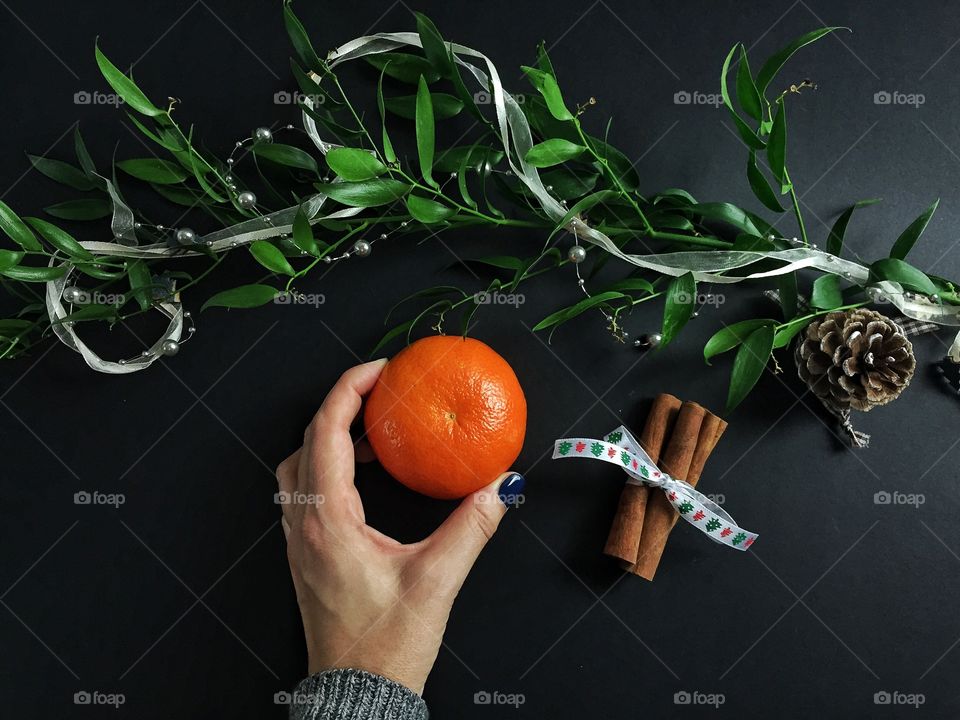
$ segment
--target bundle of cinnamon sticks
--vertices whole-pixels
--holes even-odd
[[[706,462],[727,426],[726,422],[696,403],[683,401],[669,394],[661,394],[654,401],[639,441],[643,448],[660,469],[674,478],[696,486]],[[619,559],[625,570],[648,580],[653,580],[669,535],[679,516],[660,489],[629,483],[624,487],[605,547],[604,553]]]

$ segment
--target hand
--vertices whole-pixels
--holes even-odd
[[[430,537],[406,546],[366,525],[362,503],[354,484],[354,447],[349,428],[361,408],[362,396],[371,390],[387,361],[383,360],[353,367],[333,387],[305,433],[303,446],[276,469],[280,489],[295,501],[283,504],[283,525],[288,544],[288,556],[306,636],[310,674],[332,668],[357,668],[384,676],[420,694],[437,656],[452,603],[481,550],[496,530],[507,508],[499,498],[520,496],[525,481],[518,473],[507,473],[467,498]]]

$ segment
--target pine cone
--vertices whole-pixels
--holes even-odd
[[[795,357],[799,375],[824,403],[839,410],[853,409],[866,411],[894,400],[908,386],[916,366],[912,345],[898,325],[880,313],[860,308],[841,312],[832,312],[810,323],[797,343]]]

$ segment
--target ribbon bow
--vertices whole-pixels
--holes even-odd
[[[668,500],[683,518],[708,536],[713,541],[741,551],[747,550],[759,536],[755,533],[742,529],[722,507],[698,491],[687,482],[673,478],[659,469],[628,430],[622,426],[606,435],[605,440],[586,438],[564,438],[556,441],[552,459],[581,457],[599,460],[617,465],[624,469],[628,476],[628,483],[646,485],[663,489]]]

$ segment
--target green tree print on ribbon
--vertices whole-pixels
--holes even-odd
[[[711,532],[720,528],[721,522],[716,518],[711,518],[705,525],[707,531]]]
[[[690,501],[686,500],[679,505],[678,509],[681,514],[684,514],[693,510],[694,506]]]
[[[732,540],[732,545],[738,545],[744,541],[747,537],[746,533],[741,532],[736,534]]]
[[[629,453],[625,452],[621,453],[620,459],[624,466],[629,466],[631,459]]]
[[[615,431],[610,433],[607,437],[607,441],[611,443],[620,443],[623,436],[621,431]]]
[[[569,452],[573,445],[569,442],[563,441],[565,442],[560,443],[558,447],[558,451],[561,455],[565,455]]]
[[[594,456],[598,457],[602,454],[604,449],[602,444],[598,442],[594,442],[591,446],[590,451]]]

